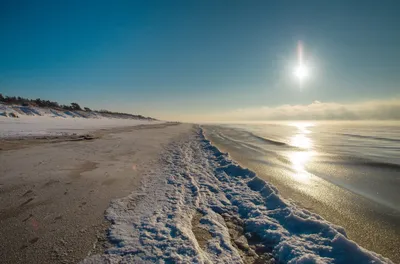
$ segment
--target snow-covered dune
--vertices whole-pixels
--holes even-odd
[[[260,179],[251,171],[240,166],[206,140],[200,128],[198,132],[182,137],[168,147],[163,155],[163,165],[146,175],[142,191],[133,193],[128,197],[114,201],[107,211],[107,217],[112,223],[109,233],[109,239],[113,246],[104,254],[90,257],[83,263],[245,263],[392,263],[391,261],[373,252],[368,251],[347,238],[345,229],[328,222],[321,217],[297,206],[291,202],[282,198],[275,187]]]
[[[128,118],[122,115],[114,115],[106,113],[78,111],[64,111],[48,108],[42,108],[30,106],[12,106],[0,104],[0,138],[9,137],[38,136],[54,136],[75,133],[86,133],[98,129],[118,127],[162,123],[159,121],[143,118]]]

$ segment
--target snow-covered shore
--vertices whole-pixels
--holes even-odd
[[[258,178],[252,171],[241,167],[229,158],[227,154],[222,153],[205,138],[199,127],[195,132],[184,136],[170,144],[162,155],[163,166],[154,169],[146,175],[142,188],[127,197],[113,201],[105,216],[112,222],[108,237],[113,246],[102,255],[98,255],[87,258],[83,263],[118,263],[122,262],[151,263],[243,263],[349,263],[393,263],[389,260],[365,249],[348,239],[344,229],[328,222],[321,217],[297,206],[290,201],[283,199],[275,187]]]
[[[151,124],[158,124],[164,122],[146,118],[130,118],[123,115],[94,112],[76,111],[60,111],[53,109],[47,108],[15,106],[11,106],[0,104],[0,138],[20,137],[39,136],[55,136],[66,135],[76,133],[88,133],[100,129],[122,127]]]
[[[57,136],[78,133],[89,133],[96,130],[110,128],[134,126],[138,125],[155,124],[164,123],[160,121],[143,120],[131,119],[100,118],[95,119],[83,118],[56,118],[44,116],[23,116],[19,118],[10,118],[0,117],[0,138],[20,137],[39,136]]]

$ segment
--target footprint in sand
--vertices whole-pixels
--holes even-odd
[[[39,239],[39,237],[36,237],[30,240],[29,241],[30,244],[32,244],[36,243]]]
[[[33,200],[35,199],[33,198],[29,198],[29,199],[25,201],[25,202],[20,205],[20,207],[21,207],[29,203]]]
[[[42,188],[48,187],[61,182],[59,181],[61,180],[50,180],[44,184]]]
[[[114,183],[114,181],[115,183],[117,179],[113,178],[109,179],[107,179],[102,182],[102,185],[110,185]]]
[[[34,192],[31,190],[29,190],[27,191],[22,195],[23,197],[28,195]]]
[[[28,248],[28,245],[22,245],[20,248],[20,250],[22,250]]]
[[[28,220],[32,217],[33,217],[33,214],[30,214],[28,217],[23,220],[22,221],[22,222],[26,222]]]

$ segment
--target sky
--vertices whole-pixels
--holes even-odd
[[[0,0],[0,94],[47,99],[65,103],[76,102],[94,109],[105,109],[145,115],[163,119],[191,121],[224,120],[247,120],[316,118],[320,119],[383,118],[399,118],[400,96],[400,1],[369,1],[319,1],[298,0],[262,1],[209,0],[197,1],[90,1]],[[297,46],[300,41],[303,46],[305,64],[309,67],[310,75],[300,84],[292,72],[297,63]],[[380,116],[370,117],[375,111],[383,108],[387,109]],[[307,114],[296,115],[300,108]]]

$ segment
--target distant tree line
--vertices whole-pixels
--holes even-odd
[[[67,110],[82,110],[82,109],[79,104],[75,103],[71,103],[70,105],[61,105],[57,102],[47,100],[43,100],[39,98],[35,99],[31,99],[25,98],[18,96],[19,97],[11,96],[4,96],[0,93],[0,102],[7,104],[12,104],[24,106],[36,106],[41,107],[56,108],[60,109],[59,108]],[[88,109],[89,112],[91,110],[90,109],[86,107],[85,110]]]
[[[118,115],[126,117],[133,117],[141,119],[153,119],[151,118],[145,117],[141,115],[134,115],[125,113],[117,112],[113,112],[106,110],[103,109],[96,112],[98,112],[104,114]]]
[[[46,100],[43,100],[39,98],[35,99],[30,99],[21,97],[9,96],[3,96],[0,92],[0,102],[4,104],[13,105],[29,106],[33,106],[51,108],[62,110],[75,111],[80,111],[93,112],[91,111],[102,113],[104,114],[117,115],[125,117],[131,117],[143,119],[151,119],[153,118],[148,118],[141,115],[135,115],[124,113],[108,111],[109,110],[99,110],[101,111],[92,110],[86,106],[82,108],[79,104],[74,102],[69,105],[60,105],[58,102]]]

